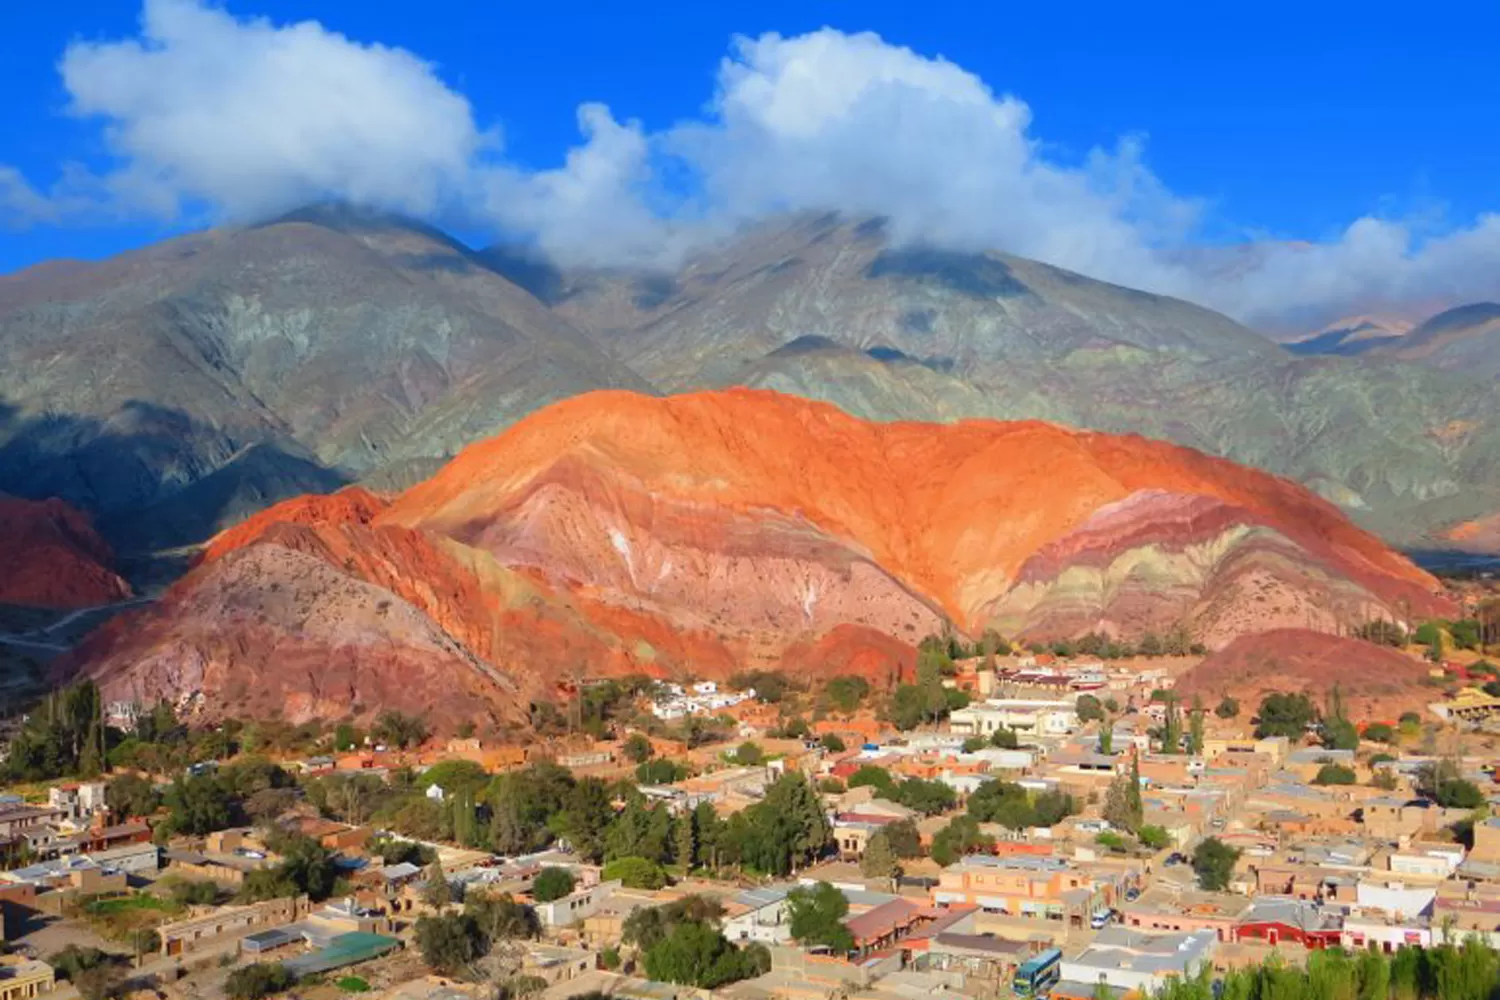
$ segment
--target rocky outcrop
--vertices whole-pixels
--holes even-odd
[[[130,586],[113,570],[113,553],[84,515],[61,500],[29,501],[0,494],[0,603],[67,609],[107,604],[130,597]]]
[[[359,489],[282,503],[214,539],[201,562],[154,611],[112,625],[75,662],[104,681],[107,693],[132,698],[198,692],[207,711],[280,709],[293,718],[373,713],[379,705],[419,710],[452,722],[468,713],[495,725],[518,723],[525,703],[579,677],[625,672],[722,677],[744,668],[781,668],[804,674],[855,672],[883,685],[910,673],[917,641],[944,628],[1036,638],[1100,630],[1127,637],[1184,625],[1212,646],[1268,628],[1442,612],[1448,608],[1434,580],[1306,490],[1273,477],[1165,443],[1079,431],[1044,423],[883,424],[860,421],[831,406],[764,391],[738,390],[666,398],[607,392],[562,402],[463,452],[429,480],[389,500]]]

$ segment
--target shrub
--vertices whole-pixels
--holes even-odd
[[[660,864],[641,857],[623,857],[611,861],[604,865],[600,876],[607,881],[620,880],[626,888],[654,890],[664,887],[668,881],[666,872]]]

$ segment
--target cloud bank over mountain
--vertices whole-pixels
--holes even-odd
[[[314,199],[335,198],[422,215],[460,216],[500,233],[528,238],[564,264],[670,266],[693,248],[767,212],[809,209],[886,216],[894,238],[966,250],[1001,249],[1123,284],[1195,300],[1255,323],[1332,314],[1357,305],[1491,296],[1500,291],[1500,213],[1442,232],[1375,216],[1357,219],[1332,238],[1314,244],[1259,240],[1235,249],[1201,247],[1199,238],[1211,207],[1169,189],[1146,165],[1144,141],[1134,135],[1070,162],[1053,155],[1033,126],[1030,107],[952,62],[888,43],[877,36],[826,29],[794,37],[734,38],[701,116],[653,133],[601,103],[578,108],[580,142],[551,170],[524,170],[506,158],[500,123],[480,122],[469,102],[420,56],[395,47],[357,42],[314,22],[287,24],[236,16],[196,0],[145,0],[137,37],[71,44],[58,64],[73,115],[98,123],[114,164],[100,173],[65,165],[54,185],[42,187],[0,163],[0,221],[16,225],[121,217],[253,219]]]

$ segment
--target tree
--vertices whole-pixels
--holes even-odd
[[[479,763],[465,759],[448,759],[433,765],[420,775],[420,784],[424,788],[436,785],[443,790],[445,797],[450,798],[467,794],[477,796],[490,784],[492,777]]]
[[[296,977],[281,964],[273,963],[256,963],[237,968],[230,973],[225,983],[225,993],[232,1000],[258,1000],[289,989],[296,983]]]
[[[1354,750],[1358,748],[1360,740],[1357,728],[1347,718],[1335,717],[1324,720],[1320,728],[1320,737],[1325,748],[1339,750]]]
[[[843,740],[836,733],[826,733],[821,738],[821,745],[827,750],[832,753],[843,753],[847,748]]]
[[[794,888],[787,896],[790,934],[805,947],[824,947],[835,953],[845,953],[852,950],[854,943],[852,935],[842,922],[848,913],[848,901],[838,889],[826,882],[819,882],[815,886]]]
[[[580,855],[594,861],[602,859],[605,852],[605,839],[615,816],[612,793],[603,781],[597,778],[587,777],[578,781],[560,795],[559,811],[544,820],[556,834],[566,839]]]
[[[1107,756],[1111,756],[1113,752],[1113,724],[1107,720],[1105,724],[1101,727],[1098,738],[1098,752],[1103,755]]]
[[[1201,888],[1207,891],[1221,891],[1226,890],[1241,852],[1215,837],[1209,837],[1201,841],[1195,849],[1192,858],[1192,866]]]
[[[509,894],[494,895],[479,893],[471,893],[466,897],[464,913],[474,921],[484,940],[491,941],[535,938],[540,932],[539,919],[533,909],[517,901]]]
[[[345,752],[356,749],[363,744],[364,735],[361,730],[349,723],[341,723],[336,727],[333,739],[334,751]]]
[[[1376,722],[1366,726],[1362,738],[1372,741],[1390,744],[1395,741],[1395,731],[1389,724]]]
[[[695,815],[691,812],[683,812],[674,819],[673,827],[672,861],[685,871],[689,871],[696,865],[698,854],[698,840],[695,824]]]
[[[951,787],[941,781],[916,778],[909,778],[896,787],[895,801],[925,815],[936,815],[952,809],[956,803],[956,793]]]
[[[1215,714],[1222,719],[1231,719],[1237,717],[1240,711],[1240,707],[1237,700],[1225,694],[1215,709]]]
[[[1017,749],[1019,745],[1019,739],[1015,731],[1007,726],[1001,725],[991,734],[990,741],[994,747],[1002,749]]]
[[[622,752],[628,759],[637,764],[641,764],[651,758],[654,752],[649,738],[641,733],[632,733],[625,741],[622,747]]]
[[[1205,710],[1200,696],[1195,694],[1193,700],[1189,718],[1189,727],[1187,741],[1187,753],[1192,756],[1198,756],[1202,754],[1204,746],[1204,718]]]
[[[970,796],[967,805],[968,814],[978,822],[998,823],[1014,830],[1024,829],[1034,824],[1035,815],[1029,793],[1018,784],[996,780],[983,782]]]
[[[934,861],[943,866],[951,865],[967,854],[993,851],[995,844],[994,839],[980,832],[978,822],[971,814],[956,818],[934,836],[931,854]]]
[[[607,881],[620,880],[625,887],[635,889],[655,890],[664,887],[668,881],[666,871],[656,862],[640,857],[622,857],[609,862],[602,868],[601,877]]]
[[[1322,765],[1313,779],[1312,783],[1316,785],[1353,785],[1356,781],[1356,772],[1352,769],[1335,763],[1329,762]]]
[[[532,896],[538,902],[550,902],[568,896],[573,892],[576,882],[574,875],[567,869],[555,867],[546,867],[533,879]]]
[[[1084,722],[1093,721],[1104,721],[1105,717],[1103,706],[1098,697],[1091,694],[1082,694],[1077,698],[1075,710],[1079,720]]]
[[[1445,808],[1475,809],[1485,802],[1483,794],[1477,786],[1464,778],[1457,763],[1449,758],[1421,765],[1416,774],[1416,786],[1418,793]]]
[[[967,736],[962,745],[962,751],[967,754],[975,753],[989,746],[988,742],[984,737],[977,735]]]
[[[1316,709],[1306,695],[1277,692],[1265,697],[1260,705],[1255,733],[1258,738],[1283,736],[1295,741],[1304,737],[1308,727],[1317,717]]]
[[[824,697],[832,709],[845,714],[851,714],[856,711],[870,692],[870,685],[864,678],[857,676],[842,676],[831,679],[824,687]]]
[[[404,749],[421,744],[427,739],[429,732],[427,725],[421,718],[404,714],[391,708],[380,714],[372,731],[372,735],[380,742]]]
[[[113,816],[120,820],[136,817],[144,817],[153,814],[159,806],[161,799],[151,782],[135,774],[125,774],[113,779],[106,788],[106,804]]]
[[[1181,751],[1182,731],[1181,718],[1177,706],[1177,697],[1168,691],[1165,701],[1166,712],[1161,737],[1162,752],[1168,754],[1176,754]]]
[[[861,872],[868,878],[890,879],[895,877],[899,870],[899,863],[889,838],[883,830],[878,830],[870,836],[860,861]]]
[[[434,859],[428,870],[423,893],[424,902],[429,906],[441,911],[449,905],[453,899],[452,887],[440,862]]]
[[[1107,789],[1103,813],[1103,818],[1116,828],[1133,832],[1140,828],[1143,818],[1143,806],[1140,799],[1137,757],[1132,756],[1130,770],[1117,774]]]
[[[416,939],[425,963],[436,972],[451,976],[457,975],[486,952],[487,942],[475,918],[466,913],[420,917],[415,926]]]
[[[770,957],[765,948],[757,945],[738,950],[714,927],[705,922],[689,920],[677,923],[643,955],[646,975],[655,980],[693,985],[703,989],[713,989],[724,984],[761,974],[770,968]]]
[[[759,745],[752,741],[746,741],[739,746],[735,752],[735,759],[737,763],[746,766],[753,766],[762,763],[765,755]]]
[[[1156,825],[1142,825],[1137,832],[1137,838],[1143,846],[1153,850],[1160,850],[1166,848],[1172,841],[1168,831],[1163,827]]]
[[[657,758],[640,763],[635,770],[637,781],[642,784],[671,784],[682,780],[689,775],[686,767],[674,760],[666,758]]]
[[[232,821],[232,800],[215,775],[204,774],[177,779],[167,792],[164,800],[170,812],[169,822],[171,830],[179,833],[199,836],[229,827]]]
[[[1142,636],[1138,648],[1142,656],[1155,658],[1163,655],[1164,647],[1160,636],[1153,632],[1147,632]]]
[[[915,822],[909,818],[885,826],[881,832],[898,858],[907,859],[920,857],[922,853],[920,835]]]
[[[862,766],[849,777],[847,784],[850,789],[867,786],[875,788],[878,797],[895,801],[897,785],[895,780],[885,768],[867,764]]]

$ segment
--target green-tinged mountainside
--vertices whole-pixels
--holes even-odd
[[[1131,431],[1182,443],[1302,481],[1342,505],[1357,519],[1400,544],[1424,544],[1443,526],[1500,508],[1500,390],[1491,382],[1386,358],[1297,357],[1220,314],[1180,301],[1105,284],[1048,266],[999,254],[965,254],[889,246],[879,221],[857,223],[820,215],[768,224],[691,261],[671,279],[614,273],[525,272],[494,254],[487,259],[531,287],[628,365],[666,389],[746,384],[827,400],[859,416],[876,419],[1041,418],[1110,431]]]
[[[96,263],[48,264],[0,279],[0,488],[24,497],[60,496],[94,512],[113,537],[135,548],[182,544],[290,494],[325,490],[391,467],[429,467],[544,404],[598,387],[651,388],[532,296],[485,266],[454,240],[420,225],[331,206],[309,209],[264,225],[196,233]]]

